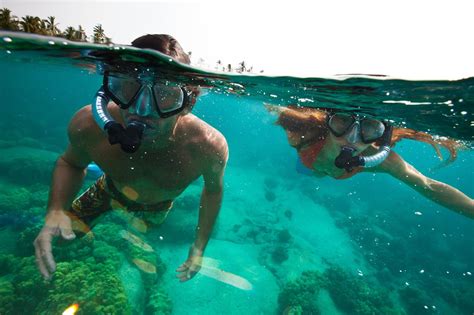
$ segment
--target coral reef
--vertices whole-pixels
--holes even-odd
[[[404,314],[402,310],[397,310],[393,305],[389,297],[388,293],[378,286],[354,275],[354,277],[339,267],[332,265],[322,274],[316,271],[305,271],[297,279],[287,282],[281,289],[278,300],[280,312],[290,310],[294,313],[303,314],[319,314],[319,310],[316,304],[317,296],[320,290],[324,288],[329,291],[330,296],[340,310],[350,314],[360,315],[381,314],[393,315],[398,314]],[[301,313],[296,312],[301,308]]]
[[[58,263],[56,272],[50,285],[47,297],[40,303],[36,309],[36,313],[53,314],[58,314],[65,310],[68,306],[75,303],[79,304],[82,314],[130,314],[129,307],[122,283],[116,274],[113,266],[107,264],[99,263],[92,258],[89,258],[84,261],[75,261]]]
[[[53,249],[58,268],[49,284],[43,281],[36,267],[32,243],[41,228],[40,224],[32,225],[19,232],[14,255],[0,255],[1,307],[0,314],[59,314],[74,302],[79,304],[79,314],[132,314],[132,309],[123,283],[132,279],[120,279],[118,270],[126,262],[138,270],[138,279],[132,280],[143,282],[144,303],[151,314],[171,314],[172,304],[164,291],[155,291],[160,285],[161,278],[165,270],[165,266],[158,254],[146,242],[145,236],[138,234],[133,237],[125,237],[124,226],[112,222],[98,225],[92,231],[70,242],[56,240]]]
[[[286,283],[282,289],[278,297],[279,313],[291,311],[294,314],[319,314],[319,310],[316,304],[317,295],[323,285],[324,279],[320,273],[315,271],[305,271],[296,280]],[[301,309],[301,313],[297,311]]]
[[[148,301],[145,312],[146,314],[157,315],[168,315],[172,314],[172,304],[170,299],[166,293],[162,288],[157,286],[150,287],[150,293]]]

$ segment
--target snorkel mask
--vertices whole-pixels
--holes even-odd
[[[108,103],[112,100],[123,110],[129,109],[130,112],[140,117],[145,117],[151,115],[156,112],[161,118],[166,118],[180,113],[188,102],[192,92],[188,91],[182,86],[177,85],[165,80],[160,81],[155,78],[159,77],[147,70],[141,72],[137,75],[132,75],[109,71],[104,71],[103,84],[96,94],[92,104],[94,118],[98,125],[107,133],[110,145],[120,144],[122,151],[129,153],[133,153],[137,151],[141,143],[146,124],[136,120],[129,121],[125,127],[112,118],[107,109]]]
[[[328,115],[327,124],[328,128],[336,137],[347,136],[349,142],[354,143],[358,141],[368,144],[380,140],[381,144],[378,151],[374,154],[369,156],[353,156],[355,149],[349,146],[343,146],[340,153],[335,160],[336,167],[344,169],[348,172],[352,171],[356,167],[374,167],[382,163],[388,156],[390,152],[390,145],[393,127],[384,122],[369,118],[339,113]]]

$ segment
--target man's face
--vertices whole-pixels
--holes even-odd
[[[155,140],[160,137],[169,137],[172,133],[178,118],[182,113],[165,118],[161,118],[155,106],[140,104],[137,103],[132,105],[127,109],[122,109],[121,113],[126,125],[133,121],[136,121],[147,125],[143,134],[143,142],[147,142]]]

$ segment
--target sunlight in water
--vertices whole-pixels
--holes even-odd
[[[242,290],[248,291],[253,289],[252,284],[246,279],[242,277],[232,273],[223,270],[218,267],[220,261],[207,257],[203,257],[203,261],[202,263],[200,272],[201,274],[214,279],[221,282],[228,284]]]
[[[78,304],[74,304],[70,306],[61,314],[64,315],[72,315],[76,313],[77,312],[79,308]]]

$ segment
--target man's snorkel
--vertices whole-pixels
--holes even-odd
[[[342,147],[340,154],[336,157],[335,162],[335,166],[339,168],[344,169],[348,172],[351,172],[354,168],[359,167],[374,167],[380,164],[389,156],[390,150],[390,145],[393,127],[384,122],[385,128],[384,132],[381,138],[381,144],[378,151],[374,154],[369,156],[353,156],[355,149],[351,147],[347,146]]]
[[[137,151],[140,146],[142,138],[146,125],[137,121],[131,121],[125,128],[119,123],[112,118],[108,111],[107,106],[110,101],[110,99],[105,92],[103,86],[97,91],[97,92],[92,103],[92,109],[94,118],[97,124],[107,133],[110,145],[119,144],[122,150],[127,153],[133,153]]]

